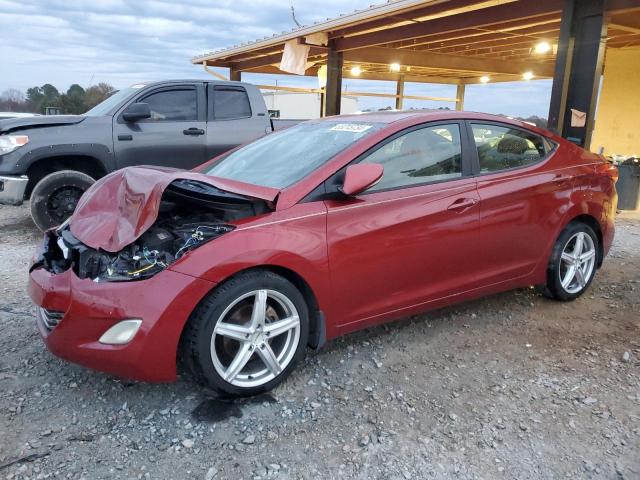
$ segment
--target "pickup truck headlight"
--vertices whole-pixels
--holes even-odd
[[[0,155],[8,153],[28,143],[29,139],[27,135],[2,135],[0,138]]]

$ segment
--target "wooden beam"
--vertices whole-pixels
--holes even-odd
[[[206,72],[221,80],[225,80],[223,81],[229,80],[228,78],[214,70],[210,69],[207,64],[203,61],[203,67]]]
[[[387,93],[367,92],[357,91],[346,91],[346,90],[341,93],[346,96],[365,96],[385,98],[396,98],[399,96],[397,94]],[[403,95],[402,98],[407,99],[430,101],[455,102],[458,100],[456,98],[442,97],[425,96],[413,95]]]
[[[229,62],[232,68],[238,71],[245,71],[276,64],[280,64],[283,52],[278,52],[272,54],[239,61],[235,61]],[[326,51],[320,48],[312,47],[309,53],[309,58],[326,56]]]
[[[405,83],[419,83],[442,84],[455,84],[459,83],[458,78],[453,78],[442,76],[423,75],[425,76],[414,74],[404,74]],[[381,72],[370,72],[364,71],[359,75],[355,76],[350,73],[350,69],[345,69],[343,72],[343,78],[354,79],[390,81],[396,81],[398,77],[398,73],[388,72],[385,73]]]
[[[483,37],[467,37],[449,42],[439,42],[432,44],[430,43],[425,45],[425,50],[442,53],[451,53],[471,51],[488,48],[499,48],[527,44],[532,46],[537,42],[541,40],[557,40],[559,29],[559,21],[555,26],[544,25],[539,27],[534,30],[529,30],[525,33],[513,34],[500,32]]]
[[[395,106],[396,110],[402,110],[403,108],[404,85],[404,74],[399,74],[396,84],[396,102]]]
[[[464,39],[473,42],[477,38],[481,39],[488,36],[498,34],[525,35],[529,29],[552,24],[558,24],[560,20],[560,12],[552,12],[552,13],[529,18],[498,23],[483,27],[471,28],[427,35],[407,41],[394,42],[384,45],[390,48],[414,48],[423,45],[431,46],[434,44],[444,43],[460,39]]]
[[[261,90],[265,90],[284,91],[298,93],[320,93],[324,91],[320,89],[297,87],[291,87],[275,85],[276,86],[270,85],[255,85],[255,87]]]
[[[241,71],[238,70],[232,67],[230,70],[229,80],[234,81],[241,81]]]
[[[495,83],[514,82],[523,81],[522,75],[490,75],[490,83]],[[482,77],[478,76],[476,77],[469,77],[461,79],[460,83],[467,85],[476,84],[482,84],[480,78]],[[538,80],[542,80],[543,78],[539,78],[534,77],[533,81]]]
[[[634,34],[640,34],[640,28],[631,26],[623,25],[619,23],[610,23],[608,26],[613,29],[619,30]]]
[[[436,33],[488,26],[498,23],[547,14],[551,12],[560,11],[562,4],[562,0],[548,0],[546,1],[538,1],[518,2],[517,7],[511,4],[506,4],[484,9],[481,16],[476,11],[453,16],[437,18],[429,21],[406,25],[349,37],[340,38],[335,40],[335,50],[344,51],[384,44],[386,43],[413,39]]]
[[[370,48],[344,52],[344,60],[357,63],[367,63],[387,65],[396,62],[403,66],[424,67],[438,69],[446,69],[466,72],[495,73],[520,75],[526,71],[532,71],[536,77],[553,77],[553,66],[530,62],[515,61],[505,62],[498,59],[471,57],[470,56],[441,54],[424,51],[398,50],[381,47],[372,47]]]
[[[504,3],[513,2],[514,0],[491,1],[481,0],[446,0],[448,1],[433,2],[433,4],[417,9],[377,18],[344,28],[335,30],[330,33],[330,38],[337,38],[384,29],[402,23],[406,24],[428,19],[439,18],[459,14],[464,12],[477,11],[494,6],[498,3]]]
[[[343,59],[343,53],[336,51],[332,48],[329,52],[327,60],[327,77],[325,93],[325,107],[324,109],[326,116],[339,115],[341,110],[342,81]]]
[[[457,87],[456,98],[456,107],[455,107],[457,111],[461,111],[464,110],[465,90],[465,85],[460,83]]]
[[[640,0],[606,0],[606,4],[605,8],[608,13],[613,13],[628,12],[633,11],[640,10]]]

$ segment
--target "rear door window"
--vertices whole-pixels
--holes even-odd
[[[252,116],[251,108],[248,96],[245,89],[241,87],[232,87],[216,86],[213,91],[213,102],[212,109],[215,120],[226,120],[246,118]]]
[[[472,131],[478,154],[480,173],[487,173],[527,166],[542,160],[548,152],[547,144],[543,137],[527,131],[506,126],[472,123]]]

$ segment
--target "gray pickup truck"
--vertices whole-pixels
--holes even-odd
[[[259,90],[254,85],[238,82],[187,80],[174,80],[134,85],[119,91],[83,115],[42,116],[0,120],[0,203],[18,205],[29,198],[32,216],[37,226],[43,230],[62,223],[73,211],[82,193],[97,179],[115,170],[132,165],[152,165],[190,169],[221,153],[271,132],[274,128]]]

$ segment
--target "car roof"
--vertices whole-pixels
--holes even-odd
[[[392,123],[410,119],[414,120],[418,123],[430,121],[447,120],[461,120],[468,119],[475,120],[494,121],[511,124],[519,126],[526,126],[530,127],[531,125],[516,119],[504,116],[475,112],[448,110],[438,110],[423,109],[419,110],[399,111],[387,111],[367,112],[343,115],[331,117],[326,117],[325,120],[334,121],[338,118],[342,120],[361,121],[365,121],[379,123]]]
[[[218,83],[241,84],[246,84],[246,82],[240,82],[228,80],[201,78],[197,79],[195,78],[187,79],[170,79],[160,80],[144,81],[136,82],[128,86],[136,86],[141,85],[145,87],[161,85],[181,84],[190,83]]]

